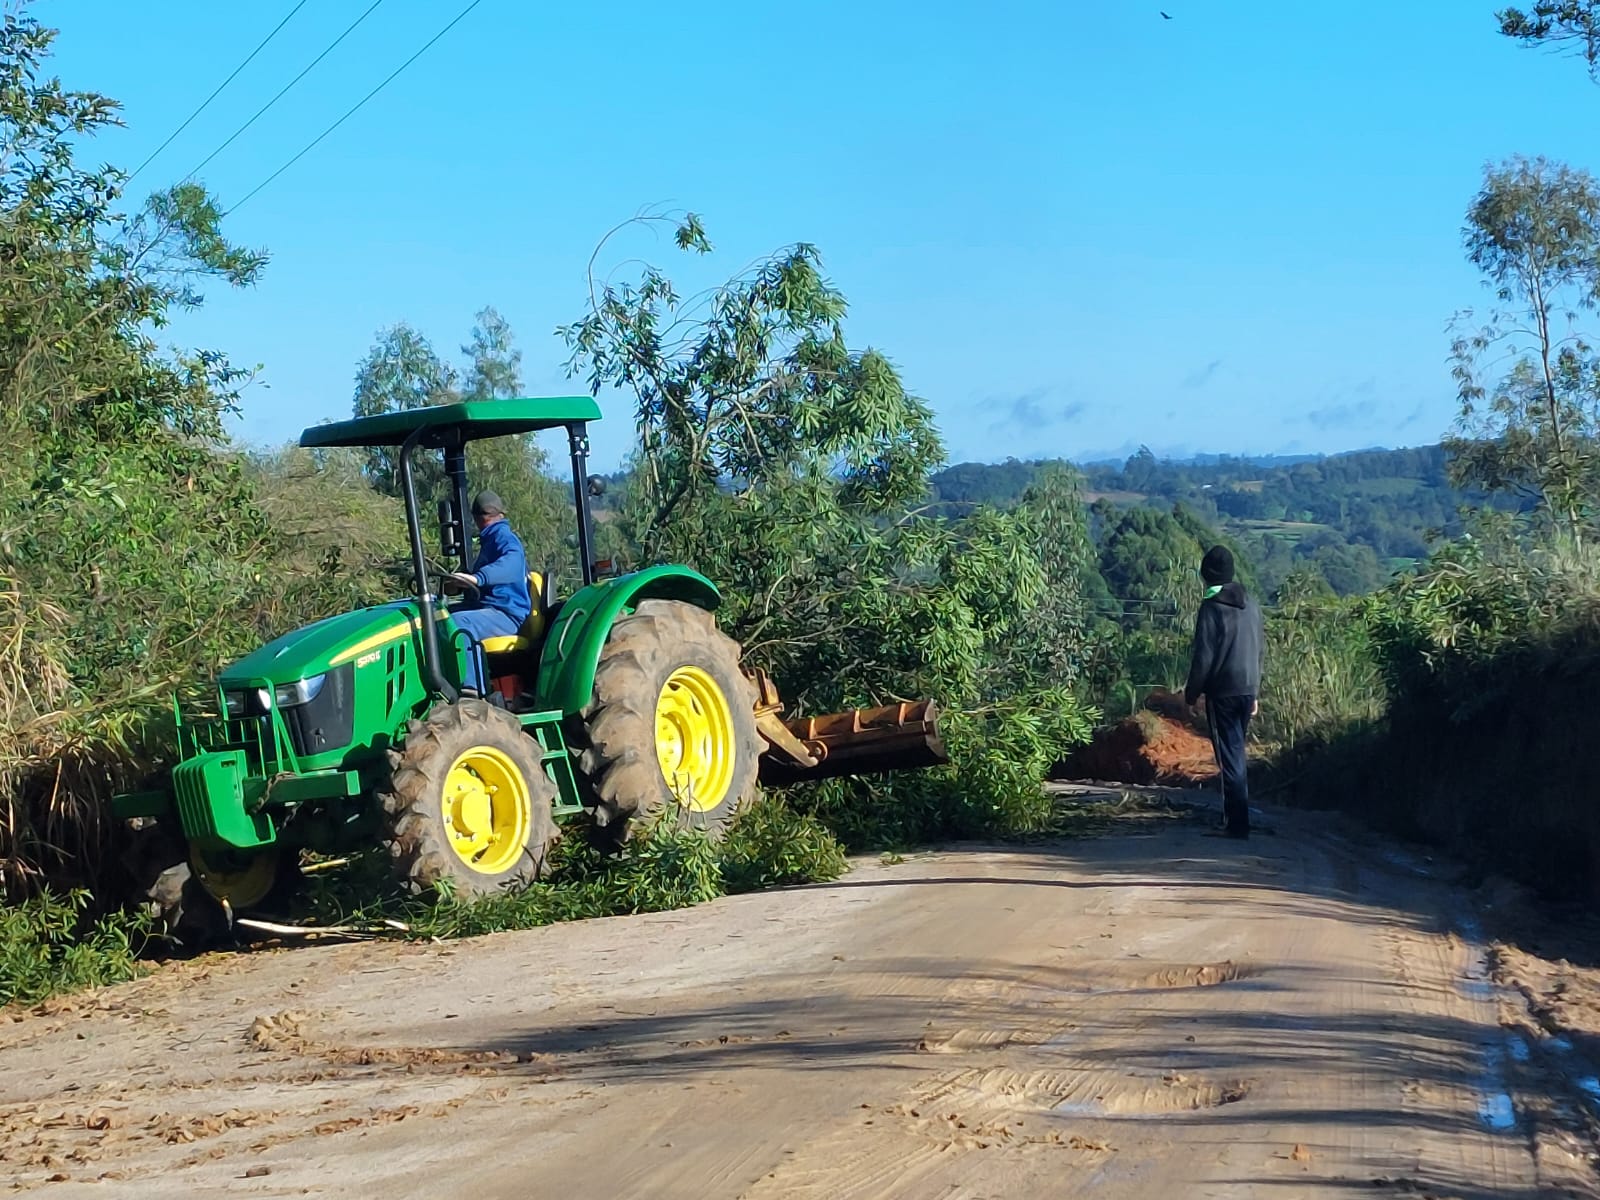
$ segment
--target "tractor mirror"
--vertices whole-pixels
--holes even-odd
[[[587,488],[588,494],[592,497],[600,497],[604,495],[606,491],[606,483],[603,477],[592,475],[587,478]]]
[[[449,500],[441,500],[438,504],[441,556],[447,560],[460,556],[462,549],[460,539],[460,527],[456,517],[453,503]]]

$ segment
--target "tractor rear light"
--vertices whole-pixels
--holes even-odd
[[[325,684],[327,676],[323,674],[315,677],[286,684],[277,685],[274,691],[274,698],[278,708],[290,708],[307,703],[317,697]],[[261,696],[265,700],[264,689]]]

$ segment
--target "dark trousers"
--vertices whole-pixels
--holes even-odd
[[[1248,696],[1214,697],[1207,696],[1207,711],[1213,746],[1220,772],[1223,796],[1223,813],[1228,832],[1249,833],[1249,806],[1246,753],[1246,737],[1255,698]]]

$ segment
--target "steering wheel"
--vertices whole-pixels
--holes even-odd
[[[438,580],[437,594],[442,598],[448,596],[480,591],[478,587],[453,578],[455,572],[444,565],[431,558],[425,561],[430,571]]]

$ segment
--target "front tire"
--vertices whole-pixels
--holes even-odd
[[[514,716],[478,698],[437,704],[425,720],[411,722],[402,749],[390,752],[391,780],[380,798],[389,821],[387,844],[401,878],[414,893],[438,890],[442,883],[456,896],[473,899],[529,884],[543,875],[548,851],[558,835],[553,814],[556,790],[533,750],[533,743]]]
[[[720,835],[737,811],[755,797],[761,740],[755,723],[756,688],[741,671],[739,644],[718,629],[713,616],[701,608],[677,601],[647,600],[613,625],[599,659],[591,702],[583,712],[588,742],[578,763],[594,797],[596,821],[616,843],[657,818]]]
[[[292,852],[286,855],[277,844],[253,851],[206,852],[191,843],[189,850],[189,864],[193,877],[200,887],[219,904],[236,914],[256,910],[291,891],[298,875],[295,867],[297,856]]]

